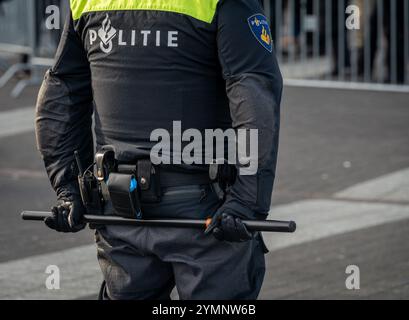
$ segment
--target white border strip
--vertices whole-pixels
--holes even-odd
[[[295,79],[285,79],[284,82],[285,86],[300,87],[316,88],[333,89],[350,90],[369,91],[375,91],[397,93],[409,93],[409,85],[403,85],[381,84],[371,83],[349,82],[337,81],[317,80]]]

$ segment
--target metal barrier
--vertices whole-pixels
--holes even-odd
[[[409,63],[409,0],[264,0],[265,12],[271,20],[271,27],[277,55],[282,67],[286,83],[306,83],[313,79],[316,85],[324,84],[328,86],[330,82],[351,87],[351,83],[364,85],[375,84],[373,88],[387,88],[386,84],[403,91],[409,91],[409,75],[408,71]]]
[[[13,1],[9,0],[0,2],[1,7],[0,16],[0,51],[17,57],[18,62],[16,62],[9,67],[0,79],[0,88],[6,85],[8,81],[14,77],[14,75],[22,71],[28,72],[30,68],[30,58],[33,54],[33,49],[35,46],[35,24],[33,12],[34,2],[27,0],[17,0]],[[5,61],[2,65],[6,66]]]
[[[44,73],[44,69],[48,68],[52,65],[55,52],[59,42],[60,34],[60,30],[49,30],[45,27],[46,7],[50,5],[57,5],[62,11],[61,17],[66,13],[68,1],[56,0],[9,0],[0,2],[0,52],[5,52],[15,57],[16,61],[6,70],[0,78],[0,88],[4,87],[17,74],[24,72],[28,75],[25,79],[19,81],[11,92],[12,96],[17,97],[27,86],[41,83]],[[6,64],[3,60],[2,64],[5,68]]]
[[[27,0],[9,0],[5,1],[3,0],[0,4],[0,43],[4,44],[8,44],[25,47],[32,47],[33,43],[33,31],[32,33],[34,23],[32,14],[31,14],[34,2]]]
[[[266,13],[271,20],[271,27],[277,55],[287,84],[295,83],[309,85],[314,84],[329,87],[336,85],[345,85],[377,89],[385,89],[387,85],[394,90],[409,91],[409,0],[263,0]],[[4,11],[0,13],[0,51],[6,51],[28,58],[11,66],[0,79],[0,89],[17,73],[23,70],[29,70],[31,77],[19,82],[12,92],[15,97],[28,85],[40,83],[45,67],[50,67],[60,34],[57,30],[46,30],[44,22],[46,6],[53,4],[58,5],[62,11],[67,11],[68,1],[60,0],[0,0],[0,4]],[[358,11],[359,29],[348,29],[346,23]],[[351,10],[346,10],[350,5],[354,5]]]

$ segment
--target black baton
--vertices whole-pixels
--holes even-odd
[[[190,228],[205,229],[211,221],[211,219],[204,220],[182,219],[160,219],[144,220],[125,218],[117,216],[84,215],[83,221],[95,225],[119,225],[138,226],[161,227]],[[296,229],[296,223],[293,221],[261,221],[245,220],[243,222],[248,229],[252,231],[287,233],[293,233]],[[51,216],[51,212],[25,211],[21,213],[22,220],[35,221],[42,221],[46,218]]]

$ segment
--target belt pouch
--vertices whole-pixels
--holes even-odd
[[[138,191],[138,184],[137,180],[134,175],[123,174],[117,173],[111,173],[107,182],[109,195],[114,209],[117,215],[127,218],[134,218],[138,219],[142,218],[141,208],[139,196]]]
[[[155,167],[151,162],[150,159],[144,159],[137,162],[137,173],[139,185],[141,192],[141,199],[140,197],[142,203],[159,203],[161,200],[161,185],[159,172],[159,168]]]

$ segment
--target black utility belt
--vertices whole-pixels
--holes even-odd
[[[143,215],[141,209],[142,203],[150,204],[155,203],[161,203],[163,188],[193,185],[202,185],[211,184],[219,186],[223,193],[229,185],[233,184],[235,177],[235,173],[230,165],[212,165],[205,171],[189,171],[177,170],[173,167],[159,166],[153,165],[150,159],[143,159],[137,160],[135,164],[121,164],[115,158],[115,153],[113,149],[109,147],[105,147],[100,151],[96,153],[95,160],[95,175],[93,170],[89,170],[79,175],[79,183],[83,202],[89,214],[104,214],[106,208],[106,204],[110,203],[115,214],[123,217],[141,219]]]
[[[88,213],[93,214],[103,214],[108,210],[121,217],[143,219],[142,204],[150,204],[161,203],[164,188],[192,185],[205,185],[211,183],[208,173],[190,173],[172,172],[167,170],[163,170],[159,167],[154,165],[148,160],[139,160],[136,165],[118,165],[109,172],[105,172],[100,178],[88,175],[79,179],[83,201]]]
[[[111,172],[108,177],[105,183],[107,192],[103,192],[105,201],[111,201],[113,208],[118,215],[124,217],[142,219],[142,210],[141,208],[143,203],[148,204],[160,203],[162,198],[164,188],[191,185],[201,185],[210,184],[210,179],[208,173],[196,173],[190,174],[166,171],[157,166],[155,166],[148,160],[139,160],[136,165],[118,165],[117,172]]]
[[[123,164],[118,165],[118,173],[125,174],[132,174],[137,176],[141,185],[145,186],[145,189],[149,189],[151,185],[152,181],[162,188],[183,186],[190,185],[201,185],[208,184],[211,182],[208,171],[204,172],[188,172],[174,171],[168,168],[148,164],[143,162],[142,166],[146,169],[137,169],[139,164],[135,165]]]

